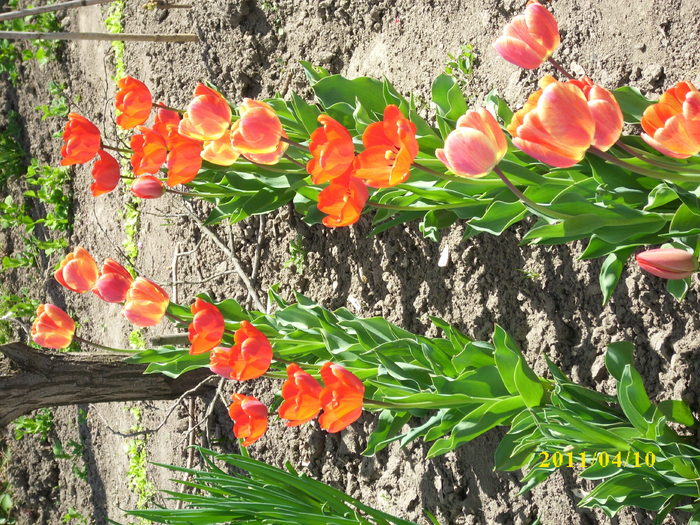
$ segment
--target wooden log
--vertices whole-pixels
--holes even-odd
[[[0,13],[0,21],[10,20],[59,10],[100,4],[104,4],[114,1],[112,0],[69,0],[71,1],[62,2],[43,6],[8,12]]]
[[[66,40],[70,41],[83,40],[110,41],[140,41],[163,42],[195,42],[199,41],[198,36],[194,34],[143,34],[121,33],[107,33],[85,32],[70,33],[64,32],[30,32],[8,31],[0,31],[0,39],[17,40]]]

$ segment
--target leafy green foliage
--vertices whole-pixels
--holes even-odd
[[[9,111],[6,116],[7,125],[4,129],[0,130],[0,190],[4,189],[8,180],[21,174],[24,170],[24,159],[25,153],[20,143],[21,127],[19,121],[19,114],[15,111]]]
[[[33,317],[39,304],[39,302],[31,298],[27,289],[21,289],[18,294],[6,293],[1,290],[0,301],[0,344],[4,344],[10,341],[13,332],[12,331],[9,319],[27,321]]]
[[[69,102],[65,95],[66,85],[64,84],[60,84],[54,81],[49,81],[47,88],[51,99],[49,104],[38,106],[36,109],[42,112],[42,120],[46,120],[47,118],[58,117],[62,118],[67,117],[69,110]]]
[[[16,440],[21,440],[27,435],[31,435],[38,434],[43,441],[48,440],[48,436],[53,430],[54,423],[53,418],[53,412],[47,408],[39,409],[34,417],[26,416],[22,416],[18,418],[13,422],[14,432],[14,436]]]

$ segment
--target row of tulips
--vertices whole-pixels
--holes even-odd
[[[700,475],[700,450],[685,443],[667,424],[669,420],[692,428],[696,423],[687,404],[669,400],[654,406],[645,391],[641,376],[634,368],[633,346],[619,342],[608,346],[606,368],[617,383],[618,397],[594,392],[574,383],[548,359],[549,378],[536,376],[512,338],[497,325],[491,341],[474,341],[443,320],[433,317],[434,324],[444,332],[442,338],[415,335],[380,318],[360,319],[344,308],[332,312],[299,295],[296,303],[287,303],[272,289],[269,300],[278,310],[272,314],[246,310],[230,299],[217,303],[202,294],[188,307],[167,302],[163,315],[160,296],[131,306],[142,314],[125,316],[130,321],[149,325],[165,316],[187,334],[182,344],[129,352],[128,362],[147,364],[146,373],[162,373],[174,377],[203,366],[228,379],[243,381],[264,376],[283,380],[277,413],[287,426],[297,426],[317,418],[320,428],[329,432],[339,432],[358,419],[365,409],[379,413],[364,454],[372,455],[397,440],[404,446],[419,437],[431,443],[428,458],[449,452],[497,426],[511,427],[495,452],[497,470],[525,469],[524,491],[542,482],[558,469],[541,463],[541,451],[593,458],[597,454],[626,457],[655,455],[655,465],[587,463],[578,475],[599,483],[581,502],[582,506],[600,507],[611,516],[627,505],[640,505],[647,509],[668,512],[689,498],[690,504],[679,507],[700,517],[700,494],[696,483]],[[269,412],[261,400],[236,392],[229,408],[234,433],[246,447],[261,438],[268,428]],[[36,342],[51,347],[64,347],[73,339],[89,343],[75,334],[75,322],[54,305],[41,305],[31,332]],[[87,252],[77,248],[62,267],[59,281],[79,292],[95,291],[102,278],[99,297],[114,292]],[[137,277],[129,286],[129,290],[144,277]]]

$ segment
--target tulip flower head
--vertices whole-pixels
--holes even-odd
[[[122,113],[116,117],[116,123],[123,129],[132,129],[137,126],[143,124],[149,117],[152,107],[152,96],[147,86],[140,81],[130,76],[122,77],[118,82],[119,89],[116,95],[116,100],[115,107]]]
[[[233,402],[229,407],[229,416],[234,421],[233,432],[237,439],[244,439],[242,445],[247,447],[256,441],[266,432],[268,425],[268,411],[266,406],[254,397],[236,393],[232,395]]]
[[[620,137],[623,126],[623,116],[618,102],[610,92],[600,86],[594,84],[590,78],[585,76],[579,80],[568,80],[567,84],[577,86],[583,93],[587,101],[588,108],[595,124],[594,136],[591,145],[602,151],[607,151]]]
[[[467,177],[480,177],[486,175],[500,162],[507,151],[507,141],[498,123],[488,110],[481,108],[475,111],[469,111],[458,119],[456,129],[449,134],[446,140],[444,149],[436,149],[436,155],[451,171],[460,176]]]
[[[666,279],[672,280],[683,279],[691,276],[698,268],[698,260],[692,253],[681,249],[673,248],[658,248],[644,251],[636,254],[635,258],[638,265],[644,270],[656,276]]]
[[[166,139],[153,129],[138,125],[137,129],[142,133],[133,135],[130,142],[131,148],[134,152],[131,158],[131,163],[134,175],[154,174],[158,172],[166,160],[167,154]]]
[[[282,419],[288,420],[286,424],[289,427],[297,426],[312,420],[321,411],[321,404],[320,397],[322,389],[321,384],[308,373],[302,370],[297,364],[293,363],[287,366],[287,372],[288,378],[285,382],[282,388],[282,396],[284,400],[279,409],[279,414]]]
[[[210,368],[213,372],[226,378],[241,381],[252,379],[262,376],[269,368],[273,355],[272,348],[266,336],[247,321],[242,321],[239,328],[234,335],[234,346],[229,348],[223,347],[215,347],[210,354]]]
[[[100,274],[93,289],[93,293],[103,300],[110,303],[120,303],[125,301],[127,293],[133,281],[131,274],[121,265],[113,259],[107,258],[104,263]]]
[[[179,113],[173,110],[166,109],[161,107],[157,110],[152,129],[166,140],[166,144],[170,147],[167,143],[171,130],[175,130],[177,132],[181,119]]]
[[[289,146],[287,142],[280,140],[277,145],[276,149],[268,153],[255,153],[245,152],[241,154],[250,161],[257,164],[268,165],[272,165],[277,164],[284,155]],[[280,137],[287,138],[287,135],[283,130]]]
[[[700,93],[691,82],[684,81],[678,83],[663,94],[657,103],[647,107],[642,116],[641,123],[644,132],[641,136],[645,142],[663,154],[671,157],[683,159],[698,154],[700,150]]]
[[[78,164],[83,164],[93,159],[100,149],[101,145],[101,138],[99,129],[91,122],[81,115],[72,112],[68,116],[69,120],[64,129],[63,138],[64,144],[61,150],[62,159],[59,164],[66,166]]]
[[[353,176],[351,172],[347,172],[346,174],[334,180],[319,193],[318,209],[327,215],[322,222],[326,227],[339,227],[351,225],[358,221],[368,197],[368,191],[364,183]]]
[[[120,167],[118,161],[110,154],[103,150],[98,151],[99,158],[94,165],[91,173],[94,180],[90,187],[91,193],[94,197],[113,191],[119,183],[120,175]]]
[[[320,400],[323,412],[319,418],[319,423],[322,428],[330,433],[334,433],[342,430],[355,421],[361,416],[363,407],[364,385],[359,378],[340,365],[327,362],[322,367],[320,372],[324,385],[320,395]]]
[[[231,110],[227,101],[220,93],[200,83],[195,90],[193,99],[188,106],[179,125],[179,133],[184,136],[199,141],[213,141],[222,137],[231,124]]]
[[[354,145],[350,133],[344,126],[328,115],[322,114],[317,119],[322,125],[311,134],[309,147],[312,158],[307,164],[307,170],[311,175],[313,184],[323,184],[344,175],[351,167],[355,158]]]
[[[69,253],[61,262],[58,269],[54,273],[55,279],[63,286],[75,292],[84,293],[93,289],[97,280],[99,272],[97,265],[91,254],[81,247],[76,247],[73,252]]]
[[[384,188],[394,186],[406,181],[410,172],[410,167],[418,152],[418,146],[416,138],[416,126],[403,116],[399,108],[394,105],[388,105],[384,111],[384,117],[382,121],[370,124],[363,133],[362,139],[365,150],[358,155],[355,176],[365,181],[368,186],[375,188]]]
[[[165,188],[163,182],[158,178],[152,175],[143,175],[136,178],[132,183],[130,189],[133,195],[143,199],[152,199],[161,197],[165,192]]]
[[[530,0],[523,14],[515,17],[512,22],[506,25],[503,31],[503,35],[496,40],[494,47],[498,54],[507,61],[525,69],[535,69],[544,63],[552,54],[560,44],[560,37],[557,22],[553,15],[536,0]]]
[[[230,131],[226,130],[224,134],[219,139],[212,141],[204,141],[201,153],[201,158],[216,165],[227,166],[232,165],[238,158],[241,154],[232,145],[230,137]]]
[[[191,346],[189,353],[192,355],[196,355],[210,351],[220,343],[224,333],[224,317],[216,306],[205,301],[198,297],[191,307],[191,312],[194,317],[188,328],[188,336]]]
[[[167,159],[167,167],[168,171],[167,182],[168,187],[172,187],[190,182],[197,176],[202,164],[202,159],[201,155],[203,147],[203,143],[180,134],[175,129],[171,129],[167,140],[169,151]]]
[[[126,301],[124,305],[123,312],[128,321],[137,326],[144,327],[153,326],[158,324],[164,316],[169,303],[169,297],[165,290],[155,283],[143,277],[137,277],[132,283],[126,294]]]
[[[56,349],[63,349],[68,347],[72,341],[75,330],[75,324],[71,317],[64,311],[60,308],[51,304],[43,304],[38,306],[36,313],[36,318],[33,323],[31,330],[31,336],[33,341],[42,347]]]
[[[240,119],[233,124],[231,130],[231,139],[234,147],[242,153],[262,154],[275,152],[279,147],[279,143],[283,132],[280,120],[273,108],[268,103],[245,98],[239,109]]]

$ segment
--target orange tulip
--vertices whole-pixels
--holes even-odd
[[[68,122],[64,129],[63,138],[64,144],[61,150],[62,159],[59,164],[66,166],[86,163],[94,158],[101,146],[100,130],[86,118],[76,113],[70,113]]]
[[[656,276],[666,279],[672,280],[683,279],[691,276],[698,268],[698,260],[693,253],[685,250],[674,248],[661,248],[648,250],[636,254],[635,258],[638,265],[644,270]]]
[[[287,366],[287,372],[288,378],[283,385],[282,390],[283,403],[279,406],[279,414],[282,419],[288,420],[287,425],[289,427],[297,426],[312,420],[321,411],[321,405],[320,398],[322,387],[311,375],[303,370],[296,364],[293,363]]]
[[[247,321],[242,321],[239,328],[234,335],[234,346],[229,348],[223,347],[214,348],[210,355],[210,368],[213,372],[226,378],[241,381],[252,379],[262,376],[269,368],[273,356],[272,347],[264,334]]]
[[[148,199],[159,198],[164,194],[165,190],[163,182],[157,177],[150,175],[143,175],[136,178],[131,184],[130,191],[136,196],[143,199]]]
[[[507,141],[498,123],[488,110],[481,108],[475,111],[469,111],[458,119],[456,129],[449,134],[446,140],[444,149],[436,149],[436,155],[451,171],[460,176],[467,177],[480,177],[486,175],[500,162],[507,151]]]
[[[179,113],[175,111],[162,108],[159,108],[156,113],[152,129],[166,140],[166,144],[170,147],[167,142],[170,134],[170,131],[174,129],[177,132],[181,119]]]
[[[90,187],[91,192],[94,197],[113,191],[119,183],[120,175],[120,166],[117,160],[103,149],[98,151],[99,158],[94,165],[91,173],[94,180]]]
[[[359,418],[362,413],[364,390],[364,386],[360,379],[340,365],[327,362],[322,366],[320,373],[325,386],[321,391],[320,400],[323,410],[319,420],[320,428],[332,433],[342,430]]]
[[[166,139],[153,129],[142,126],[136,127],[141,133],[132,136],[130,143],[133,154],[131,158],[131,163],[134,175],[153,174],[157,173],[166,160],[167,154]]]
[[[317,119],[323,126],[318,128],[311,134],[309,146],[312,157],[307,164],[307,170],[311,175],[313,184],[323,184],[343,175],[351,166],[355,158],[354,146],[351,135],[344,126],[328,115],[322,114]]]
[[[60,349],[67,348],[72,341],[75,330],[75,324],[71,317],[61,309],[51,304],[43,304],[38,306],[36,313],[37,316],[33,323],[31,330],[31,336],[33,341],[37,344],[47,348]]]
[[[285,153],[289,145],[287,142],[281,141],[278,144],[276,149],[268,153],[243,153],[242,155],[251,162],[264,165],[275,165]],[[281,136],[285,138],[287,137],[286,133],[283,130]]]
[[[220,93],[200,83],[195,90],[193,99],[188,106],[179,125],[179,134],[194,140],[203,141],[218,140],[230,126],[232,113],[227,101]]]
[[[127,292],[123,312],[128,321],[137,326],[144,327],[157,325],[164,316],[169,303],[169,297],[165,290],[155,283],[143,277],[137,277],[133,282]]]
[[[641,136],[649,145],[665,155],[676,158],[686,158],[700,153],[700,93],[691,82],[684,81],[678,83],[663,94],[657,103],[647,107],[642,116],[641,123],[644,132]]]
[[[231,138],[234,147],[242,153],[262,154],[275,152],[279,147],[279,143],[282,136],[282,126],[279,118],[273,108],[268,103],[245,98],[239,109],[240,119],[234,123],[231,129]]]
[[[621,134],[623,126],[623,117],[622,112],[617,101],[609,91],[599,86],[594,84],[590,78],[585,76],[578,80],[568,80],[567,84],[575,85],[582,91],[587,101],[587,105],[595,124],[595,132],[591,145],[603,151],[607,151],[619,138]]]
[[[59,267],[54,273],[55,279],[63,286],[75,292],[84,293],[92,289],[95,285],[99,273],[97,265],[91,254],[81,247],[76,247],[73,252],[68,254],[61,262]]]
[[[101,299],[110,303],[120,303],[125,301],[127,293],[133,281],[131,274],[121,265],[113,259],[107,258],[104,263],[100,274],[96,282],[93,292]]]
[[[116,95],[116,108],[122,113],[116,117],[116,124],[125,129],[131,129],[144,123],[148,118],[152,108],[152,96],[147,86],[140,81],[130,76],[122,77],[118,82],[119,89]]]
[[[224,134],[218,139],[214,141],[205,141],[203,144],[203,149],[201,153],[201,158],[216,165],[227,166],[232,165],[238,158],[240,154],[233,146],[231,142],[229,130],[226,130]]]
[[[502,36],[498,38],[494,44],[495,50],[506,60],[520,67],[527,69],[535,69],[551,56],[560,43],[560,37],[556,20],[552,14],[536,0],[530,0],[523,15],[516,16],[513,21],[505,26]]]
[[[220,343],[224,333],[224,318],[220,311],[213,305],[199,298],[197,298],[191,308],[191,312],[194,317],[188,328],[188,338],[192,345],[189,351],[190,355],[196,355],[210,351]]]
[[[556,81],[553,77],[547,76],[540,81],[541,89],[531,95],[523,108],[514,114],[508,129],[516,146],[532,157],[550,165],[564,168],[572,166],[581,160],[592,143],[595,135],[596,123],[588,107],[587,101],[581,89],[574,84]]]
[[[168,175],[167,178],[167,185],[173,187],[179,184],[185,184],[192,181],[197,176],[202,164],[202,159],[201,154],[203,146],[202,142],[188,138],[178,133],[177,130],[171,129],[168,137],[169,151],[167,162]]]
[[[394,105],[390,105],[385,108],[383,121],[370,124],[365,130],[362,137],[363,144],[366,149],[358,155],[355,176],[365,181],[368,186],[375,188],[382,188],[394,186],[403,182],[408,178],[411,165],[418,152],[418,146],[416,138],[416,126],[403,116],[399,108]]]
[[[266,432],[268,425],[268,414],[267,407],[254,397],[236,393],[232,395],[233,402],[229,407],[229,416],[234,421],[233,432],[237,439],[244,439],[242,445],[247,447],[256,441]]]
[[[364,183],[353,176],[350,171],[345,175],[333,180],[330,185],[323,189],[319,194],[318,209],[327,215],[322,222],[326,227],[339,227],[351,225],[358,221],[368,197],[368,191]]]

